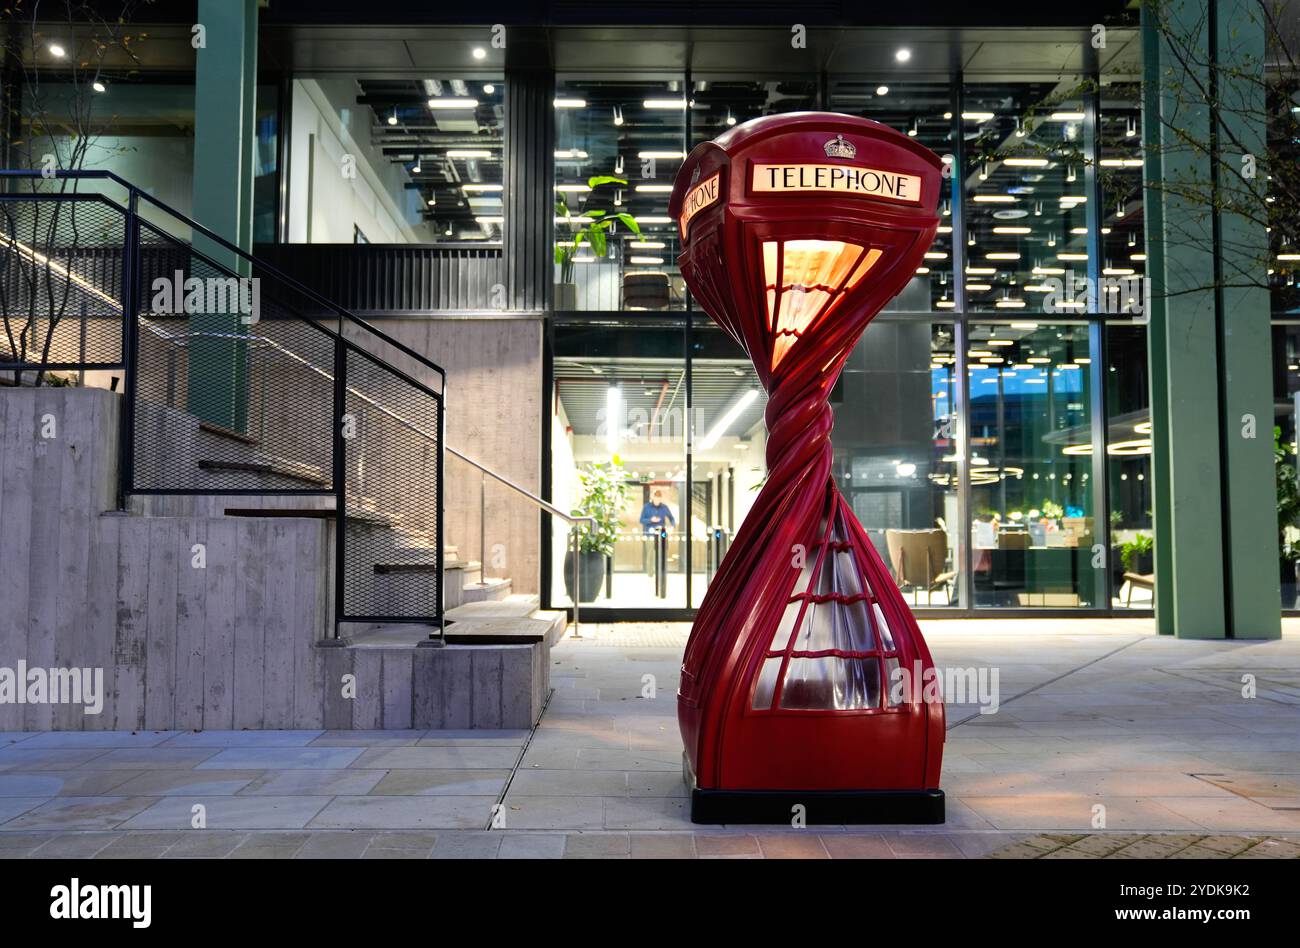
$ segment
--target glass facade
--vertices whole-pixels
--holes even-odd
[[[1096,578],[1091,562],[1097,526],[1089,481],[1092,454],[1088,371],[1091,358],[1086,324],[1005,324],[971,323],[968,349],[972,576],[975,606],[1013,607],[1075,607],[1096,605]]]
[[[500,244],[503,224],[505,85],[500,78],[446,78],[375,79],[332,75],[293,78],[289,91],[287,242],[297,243],[433,244],[464,241],[487,245]]]
[[[605,588],[592,602],[613,608],[694,608],[765,476],[763,394],[748,360],[689,296],[677,270],[679,235],[666,210],[673,180],[689,149],[757,116],[821,108],[866,117],[901,130],[942,157],[949,170],[938,235],[915,277],[868,328],[834,390],[836,481],[914,606],[941,610],[1149,608],[1151,601],[1151,427],[1145,315],[1141,87],[1132,75],[925,73],[906,76],[849,65],[823,73],[659,69],[640,64],[623,71],[556,72],[549,119],[553,124],[554,237],[542,265],[552,267],[550,478],[554,498],[580,507],[581,472],[619,457],[627,490]],[[455,68],[440,74],[337,72],[262,78],[257,97],[254,223],[256,242],[478,245],[503,254],[507,95],[503,74],[456,78]],[[116,137],[100,137],[96,147],[113,152],[86,161],[171,190],[158,196],[184,211],[192,188],[193,85],[140,83],[110,87]],[[1283,444],[1295,443],[1294,392],[1300,388],[1300,336],[1286,320],[1296,318],[1296,236],[1276,227],[1271,234],[1277,416]],[[1282,149],[1294,144],[1296,115],[1289,100],[1271,103],[1271,136]],[[555,535],[549,582],[554,603],[567,600],[564,536]],[[1091,276],[1113,281],[1097,296],[1078,293],[1074,281]]]
[[[611,584],[593,605],[617,608],[698,606],[714,563],[749,509],[744,497],[762,481],[762,394],[740,350],[719,359],[722,335],[683,289],[673,268],[677,233],[665,220],[667,184],[686,150],[666,144],[683,138],[693,147],[756,115],[823,107],[875,119],[904,131],[939,154],[952,170],[939,234],[916,278],[867,329],[833,392],[835,479],[913,607],[942,610],[1148,609],[1152,603],[1149,402],[1144,321],[1140,108],[1136,83],[1072,76],[1016,81],[887,80],[882,77],[689,78],[684,75],[646,82],[560,79],[557,86],[556,200],[576,195],[606,218],[620,207],[647,225],[638,236],[616,222],[601,256],[587,244],[574,247],[573,287],[560,287],[570,313],[556,331],[556,405],[567,412],[569,386],[591,387],[595,371],[567,365],[563,340],[575,333],[669,334],[686,355],[673,357],[694,437],[661,442],[652,463],[631,472],[625,542],[647,543],[633,512],[659,487],[673,513],[663,584],[621,573],[654,568],[653,553],[614,559]],[[661,244],[643,266],[661,274],[668,288],[662,309],[695,309],[689,325],[650,327],[626,295],[634,242],[644,249],[647,236]],[[613,453],[566,416],[552,431],[567,431],[568,446],[552,452],[553,484],[572,483],[581,464]],[[627,367],[638,379],[656,374],[633,358]],[[1088,277],[1103,277],[1101,293],[1083,293]],[[627,183],[601,183],[594,176],[622,174]],[[714,438],[718,418],[732,427]],[[678,480],[655,483],[668,468]]]
[[[666,210],[674,177],[685,155],[687,99],[683,78],[590,79],[557,76],[555,103],[555,309],[559,311],[658,311],[686,309],[686,292],[675,264],[679,249],[677,230]]]
[[[1051,300],[1042,294],[1045,276],[1086,275],[1088,262],[1087,193],[1085,185],[1085,163],[1089,157],[1082,137],[1085,113],[1080,99],[1058,93],[1062,85],[1072,89],[1077,83],[1068,79],[1058,83],[970,84],[965,87],[959,119],[965,150],[962,175],[967,225],[965,229],[965,287],[967,310],[977,312],[1039,309],[1038,302]],[[1057,311],[1082,310],[1074,301],[1054,301]]]

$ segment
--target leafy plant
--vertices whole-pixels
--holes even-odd
[[[599,553],[608,556],[613,554],[618,530],[619,513],[627,501],[628,487],[621,460],[614,459],[608,462],[591,464],[578,472],[581,493],[578,508],[572,511],[573,515],[593,517],[596,522],[594,530],[585,523],[578,527],[581,535],[580,548],[582,552]]]
[[[1138,532],[1133,539],[1122,544],[1120,548],[1120,557],[1124,570],[1128,572],[1135,572],[1136,561],[1138,556],[1144,556],[1152,552],[1154,545],[1153,534]]]
[[[626,179],[610,175],[598,175],[589,178],[587,183],[590,190],[582,201],[576,214],[571,211],[564,196],[556,200],[556,214],[563,218],[568,232],[566,241],[557,241],[554,251],[554,261],[561,268],[560,283],[572,283],[574,258],[583,243],[587,243],[596,257],[604,257],[607,251],[607,236],[617,223],[621,223],[637,236],[641,234],[639,224],[631,214],[619,211],[609,211],[592,205],[606,203],[610,189],[628,185]]]
[[[1278,544],[1279,554],[1282,559],[1295,560],[1300,559],[1300,549],[1287,543],[1286,533],[1287,527],[1294,527],[1300,519],[1300,483],[1296,468],[1291,459],[1295,452],[1287,445],[1282,442],[1281,427],[1273,426],[1278,525]]]
[[[1045,499],[1042,504],[1042,512],[1043,516],[1049,519],[1060,519],[1064,514],[1064,508],[1059,504],[1049,499]]]

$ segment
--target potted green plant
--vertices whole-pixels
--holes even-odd
[[[566,196],[562,196],[556,200],[556,215],[563,219],[563,229],[557,240],[554,250],[554,261],[561,269],[555,289],[555,309],[560,312],[577,308],[576,284],[574,280],[574,259],[584,242],[598,259],[607,253],[607,237],[617,223],[622,223],[635,235],[640,236],[639,224],[632,215],[625,212],[605,209],[600,204],[613,206],[609,191],[627,185],[627,179],[610,175],[597,175],[589,178],[587,184],[589,189],[576,214],[569,208]]]
[[[1125,572],[1147,575],[1153,574],[1153,554],[1154,540],[1152,534],[1138,531],[1132,539],[1122,544],[1120,548],[1120,555],[1121,563]]]
[[[1300,480],[1293,462],[1294,450],[1282,442],[1281,427],[1274,426],[1274,450],[1278,521],[1279,576],[1281,589],[1282,603],[1285,608],[1292,608],[1296,602],[1297,586],[1297,564],[1300,559],[1300,546],[1288,540],[1287,530],[1295,527],[1300,519]]]
[[[591,464],[578,472],[580,490],[579,507],[571,512],[576,516],[592,517],[595,521],[594,529],[586,524],[579,525],[579,601],[588,602],[597,598],[604,584],[607,558],[612,557],[618,532],[619,516],[627,500],[628,486],[621,461],[616,458],[608,462]],[[572,598],[573,554],[571,548],[566,555],[564,569],[566,593]]]

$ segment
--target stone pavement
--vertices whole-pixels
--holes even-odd
[[[1192,642],[1157,638],[1143,619],[927,621],[922,625],[940,667],[997,669],[1000,705],[993,715],[971,702],[949,705],[943,785],[948,797],[948,823],[937,827],[697,827],[688,821],[674,700],[686,624],[587,626],[582,640],[567,639],[552,652],[554,694],[535,731],[71,732],[0,734],[0,857],[554,857],[968,857],[988,854],[1087,858],[1110,839],[1157,854],[1242,844],[1239,851],[1296,855],[1300,836],[1300,628],[1273,642]],[[1243,676],[1253,676],[1254,697],[1243,697]],[[199,813],[207,828],[191,829]]]

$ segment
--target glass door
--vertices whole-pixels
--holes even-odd
[[[555,326],[551,416],[551,498],[559,507],[597,517],[601,525],[595,536],[583,536],[579,556],[579,600],[583,607],[641,613],[647,610],[682,610],[687,607],[688,531],[694,516],[686,468],[687,376],[683,350],[684,323],[681,319],[645,318],[587,320],[577,318]],[[551,531],[551,604],[557,608],[573,603],[573,556],[570,536],[556,524]]]

